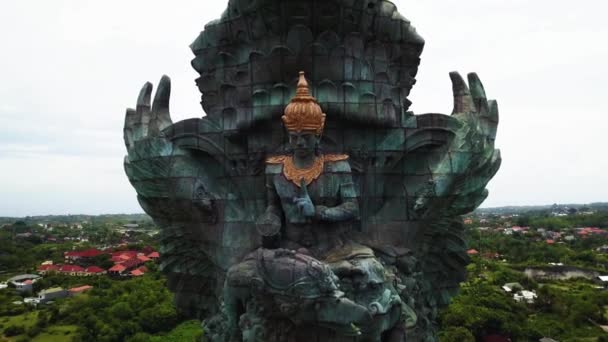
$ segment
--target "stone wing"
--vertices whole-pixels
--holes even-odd
[[[458,74],[451,75],[454,86],[455,104],[452,115],[436,114],[406,115],[400,127],[376,128],[371,135],[361,130],[354,133],[360,143],[374,147],[361,154],[362,148],[351,152],[356,179],[361,197],[361,233],[358,238],[363,243],[371,246],[390,263],[400,269],[405,283],[409,283],[402,295],[414,297],[416,311],[424,322],[425,315],[431,323],[436,318],[434,309],[448,304],[450,299],[457,291],[459,283],[465,279],[468,262],[461,215],[471,212],[484,201],[488,194],[485,187],[497,171],[501,163],[500,152],[494,148],[498,115],[496,101],[487,101],[481,83],[475,74],[469,74],[470,89]]]
[[[168,111],[168,99],[171,85],[167,77],[162,78],[153,105],[149,104],[152,87],[149,83],[144,86],[138,101],[137,109],[127,111],[124,134],[128,153],[124,161],[124,167],[130,182],[136,190],[139,203],[161,229],[161,268],[168,278],[168,286],[175,294],[175,300],[180,310],[189,316],[202,318],[218,310],[219,304],[217,300],[227,268],[257,246],[258,241],[248,222],[252,220],[254,210],[247,206],[243,189],[239,189],[233,176],[238,172],[237,161],[226,153],[227,143],[222,141],[223,135],[217,133],[217,125],[206,119],[187,120],[172,124]],[[244,189],[254,191],[256,187],[252,184]],[[189,134],[194,126],[197,134]],[[263,182],[259,192],[263,194]]]

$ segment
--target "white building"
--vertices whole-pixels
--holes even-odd
[[[529,304],[535,303],[534,302],[537,297],[537,294],[533,291],[522,290],[514,295],[514,299],[518,302],[520,302],[524,301]]]
[[[64,298],[69,296],[69,292],[62,288],[58,287],[56,288],[52,288],[44,290],[39,292],[38,297],[39,304],[40,303],[44,303],[57,299]]]

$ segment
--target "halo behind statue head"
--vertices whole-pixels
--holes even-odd
[[[299,74],[299,79],[295,96],[286,107],[282,119],[287,131],[294,132],[313,131],[319,136],[322,132],[324,127],[326,115],[323,112],[316,100],[310,93],[308,84],[302,70]]]

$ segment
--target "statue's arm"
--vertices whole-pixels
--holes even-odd
[[[256,226],[259,233],[264,237],[275,237],[280,234],[282,213],[280,199],[275,188],[272,175],[266,174],[266,190],[267,206],[263,214],[258,217],[256,221]]]
[[[280,199],[275,188],[274,183],[271,176],[266,176],[266,189],[267,207],[265,211],[265,215],[271,215],[276,216],[280,221],[282,211],[281,210],[281,206]]]
[[[320,221],[334,222],[347,221],[357,219],[359,215],[359,206],[355,189],[351,173],[347,172],[338,175],[339,185],[339,190],[340,204],[334,207],[328,207],[319,205],[315,207],[316,215],[316,219]],[[350,171],[350,168],[347,163],[348,171]]]

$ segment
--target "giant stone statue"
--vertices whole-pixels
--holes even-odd
[[[424,41],[390,1],[375,0],[230,0],[221,18],[208,24],[192,45],[204,117],[172,123],[169,113],[170,79],[163,75],[151,105],[152,85],[146,82],[133,109],[126,110],[124,135],[128,153],[124,163],[127,176],[137,192],[139,203],[161,228],[161,265],[180,312],[203,320],[206,340],[218,341],[435,341],[437,310],[448,304],[464,277],[467,258],[460,215],[474,210],[487,197],[486,185],[500,167],[500,154],[494,147],[498,117],[496,101],[488,101],[478,75],[469,73],[467,82],[457,73],[451,73],[455,106],[451,115],[431,114],[415,115],[409,111],[408,95],[413,85]]]

